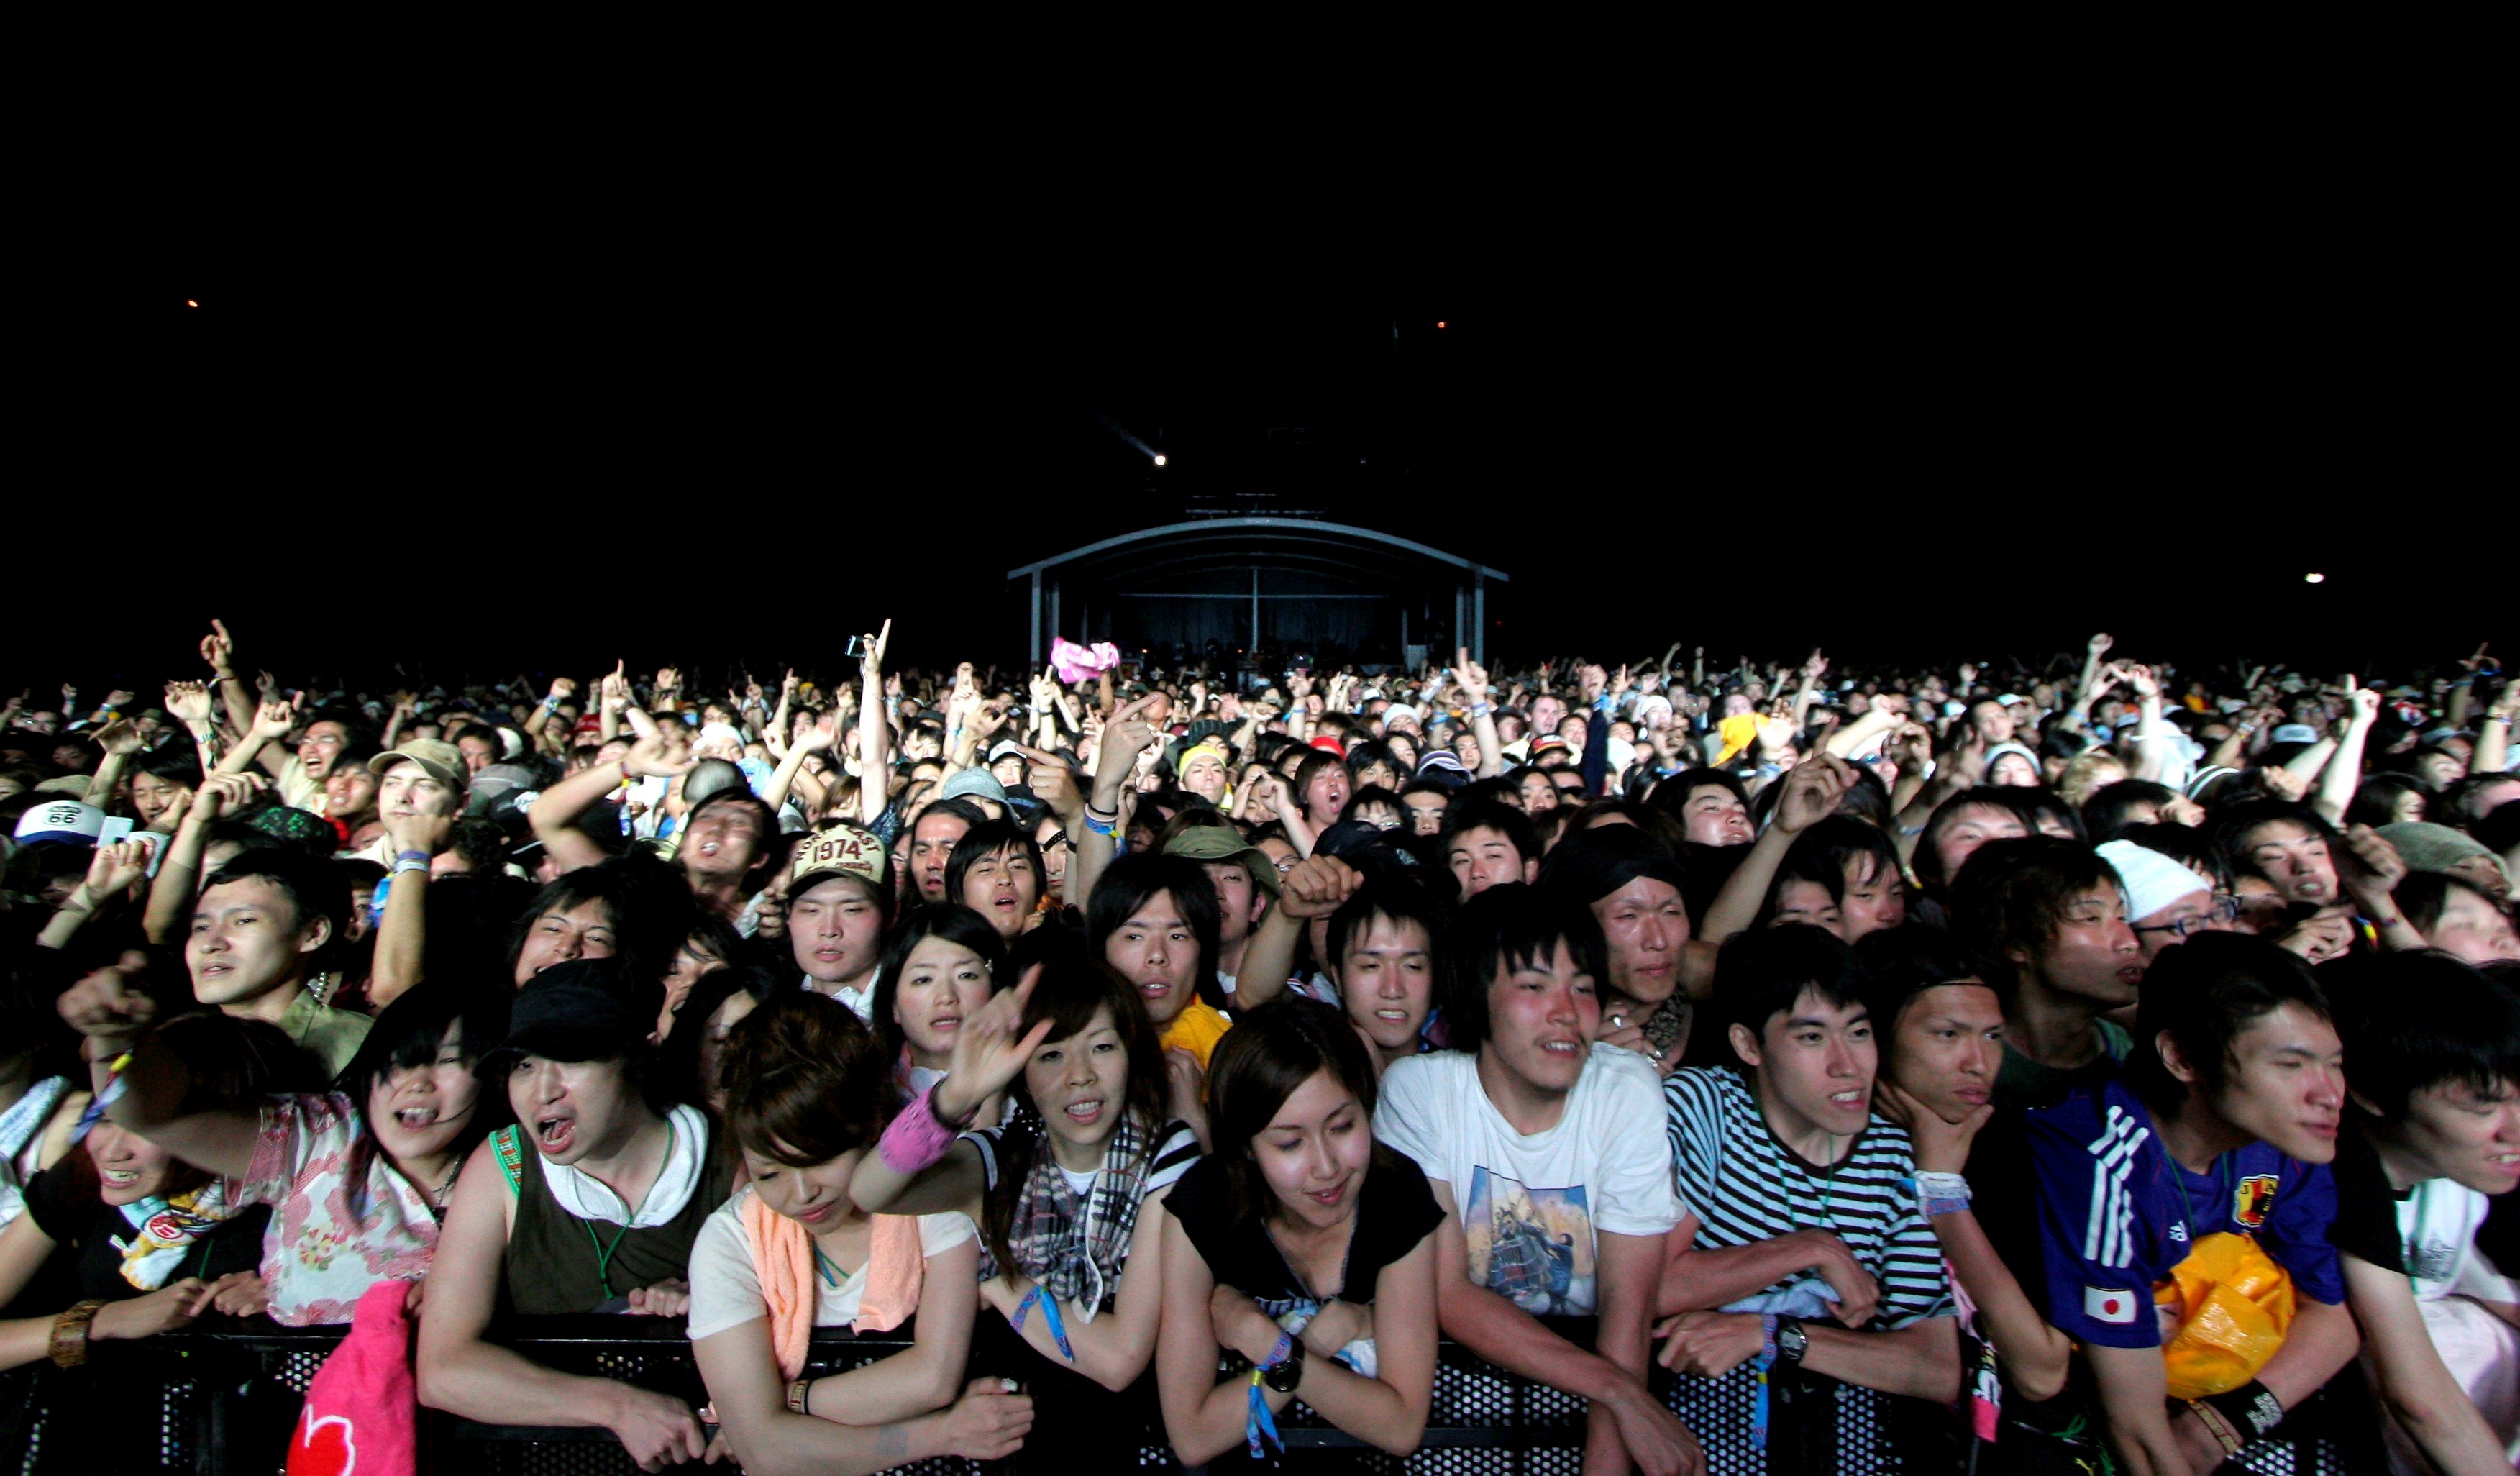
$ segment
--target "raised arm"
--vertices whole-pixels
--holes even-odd
[[[139,731],[129,720],[117,717],[96,733],[92,739],[105,749],[105,756],[83,794],[84,803],[104,808],[111,803],[132,759],[142,745]]]
[[[64,1019],[84,1036],[96,1091],[101,1095],[112,1077],[107,1064],[128,1051],[130,1056],[119,1073],[120,1092],[106,1113],[112,1121],[197,1168],[226,1179],[242,1180],[250,1168],[258,1133],[259,1114],[251,1107],[227,1107],[184,1115],[179,1109],[192,1085],[191,1073],[179,1056],[145,1028],[155,1012],[154,1000],[134,983],[130,967],[111,967],[90,974],[63,994],[57,1006]]]
[[[887,617],[878,634],[864,638],[859,707],[860,771],[860,819],[871,827],[880,819],[890,800],[888,776],[890,725],[883,697],[882,661],[888,643],[891,620]]]
[[[370,999],[381,1008],[425,979],[427,901],[434,858],[447,848],[453,816],[417,815],[405,817],[386,816],[382,823],[395,857],[383,914],[375,939],[370,985]],[[421,864],[405,866],[412,859]]]
[[[157,840],[147,835],[138,835],[96,848],[87,874],[59,907],[35,939],[39,947],[62,949],[108,900],[123,892],[146,875],[149,859]]]
[[[2515,716],[2520,716],[2520,678],[2505,682],[2481,723],[2468,769],[2470,774],[2498,774],[2508,772],[2509,739]]]
[[[281,776],[285,762],[281,757],[265,752],[266,747],[286,736],[297,719],[293,704],[284,699],[266,699],[255,709],[237,745],[218,762],[218,773],[244,773],[257,765],[274,780]]]
[[[619,785],[638,776],[673,778],[693,768],[693,762],[674,763],[666,759],[661,736],[639,738],[619,765],[596,765],[564,779],[541,795],[528,813],[529,825],[562,872],[597,865],[608,858],[603,848],[573,826],[574,820]]]
[[[2346,679],[2348,722],[2320,777],[2313,806],[2330,825],[2341,828],[2361,779],[2365,744],[2382,703],[2379,692],[2362,687],[2351,673]]]
[[[1823,752],[1803,761],[1785,776],[1774,819],[1725,883],[1708,912],[1698,941],[1712,947],[1748,928],[1762,907],[1777,871],[1794,840],[1812,825],[1835,812],[1857,781],[1854,767],[1844,760]]]
[[[1489,778],[1502,772],[1501,744],[1494,720],[1488,675],[1483,666],[1469,661],[1467,649],[1458,648],[1453,675],[1462,691],[1480,755],[1476,778]]]
[[[867,1213],[964,1213],[984,1224],[985,1174],[975,1145],[952,1136],[971,1124],[984,1100],[1013,1083],[1056,1022],[1045,1019],[1028,1032],[1018,1033],[1023,1011],[1041,971],[1036,963],[1012,990],[999,991],[967,1020],[957,1035],[947,1076],[910,1101],[887,1128],[877,1151],[863,1155],[849,1183],[851,1200]]]
[[[1249,937],[1236,981],[1236,1009],[1255,1008],[1282,994],[1293,971],[1297,946],[1307,921],[1333,914],[1363,882],[1361,872],[1335,857],[1318,856],[1301,861],[1282,877],[1278,899]]]
[[[221,620],[212,618],[211,633],[202,639],[200,648],[202,658],[211,669],[221,704],[227,716],[229,727],[239,734],[248,732],[252,724],[254,704],[236,667],[232,639]]]
[[[1082,833],[1072,834],[1078,848],[1062,894],[1080,906],[1091,896],[1093,887],[1117,851],[1118,832],[1123,821],[1120,811],[1122,791],[1134,772],[1137,757],[1155,741],[1154,730],[1143,715],[1156,698],[1152,693],[1121,707],[1103,725]]]
[[[776,812],[786,801],[789,790],[795,783],[809,754],[827,752],[833,747],[836,738],[832,715],[827,714],[818,719],[791,743],[760,798]]]
[[[234,815],[269,788],[269,782],[258,774],[211,773],[189,805],[152,883],[144,916],[144,933],[152,944],[165,944],[188,920],[198,894],[198,877],[211,824]]]

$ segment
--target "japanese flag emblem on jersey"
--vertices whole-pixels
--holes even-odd
[[[2254,1175],[2240,1180],[2234,1190],[2232,1217],[2236,1225],[2247,1230],[2255,1230],[2261,1227],[2273,1202],[2278,1185],[2278,1177],[2273,1175]]]
[[[2140,1302],[2131,1290],[2086,1286],[2084,1297],[2084,1310],[2086,1317],[2096,1322],[2120,1325],[2133,1324]]]

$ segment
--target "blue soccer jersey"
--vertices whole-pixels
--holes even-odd
[[[2095,1092],[2077,1092],[2060,1104],[2027,1113],[2030,1149],[2036,1173],[2048,1320],[2084,1343],[2131,1349],[2161,1346],[2152,1291],[2188,1255],[2195,1240],[2217,1232],[2248,1233],[2290,1275],[2297,1292],[2321,1302],[2340,1305],[2345,1297],[2337,1255],[2326,1235],[2337,1206],[2328,1167],[2296,1161],[2261,1142],[2226,1154],[2208,1174],[2191,1173],[2172,1160],[2153,1129],[2150,1113],[2127,1086],[2110,1080]]]

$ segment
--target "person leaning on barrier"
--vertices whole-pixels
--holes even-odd
[[[977,1305],[978,1245],[970,1220],[961,1213],[871,1217],[849,1202],[849,1177],[875,1143],[894,1101],[892,1065],[876,1035],[844,1006],[816,993],[785,990],[746,1016],[728,1034],[723,1070],[728,1127],[742,1152],[749,1183],[707,1218],[692,1250],[689,1335],[727,1447],[752,1476],[790,1471],[864,1473],[940,1455],[998,1460],[1019,1448],[1032,1422],[1032,1402],[994,1377],[964,1380]],[[803,1374],[811,1328],[843,1326],[874,1333],[898,1327],[916,1313],[916,1338],[910,1349],[841,1373],[815,1378]]]
[[[504,1088],[518,1121],[473,1151],[458,1179],[439,1245],[418,1345],[417,1373],[422,1404],[487,1423],[608,1428],[645,1470],[702,1454],[701,1428],[681,1400],[612,1380],[562,1373],[496,1345],[487,1336],[495,1315],[543,1316],[613,1312],[678,1317],[688,1308],[687,1267],[699,1228],[732,1188],[724,1157],[714,1151],[707,1118],[698,1106],[649,1101],[646,1091],[656,1076],[650,1037],[663,1000],[657,982],[631,980],[621,960],[561,962],[535,975],[516,997],[508,1038],[483,1057],[478,1070],[485,1087]]]

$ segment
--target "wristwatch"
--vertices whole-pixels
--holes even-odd
[[[1777,1324],[1776,1339],[1779,1363],[1791,1365],[1801,1365],[1809,1344],[1807,1334],[1799,1319],[1779,1318]]]
[[[1290,1394],[1295,1391],[1302,1377],[1305,1353],[1304,1346],[1299,1340],[1290,1342],[1286,1356],[1282,1361],[1267,1365],[1262,1369],[1263,1381],[1273,1391]]]

